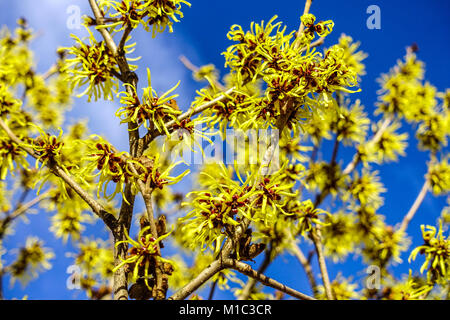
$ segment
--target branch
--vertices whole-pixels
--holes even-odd
[[[389,117],[384,119],[384,120],[380,127],[377,131],[375,135],[371,138],[368,144],[373,143],[377,143],[381,139],[382,135],[388,127],[393,119],[392,115]],[[358,150],[353,157],[352,160],[345,168],[342,172],[343,177],[344,176],[348,175],[354,170],[361,160]],[[318,207],[329,194],[329,190],[323,190],[317,194],[314,205]]]
[[[216,279],[211,286],[210,292],[208,296],[208,300],[213,300],[213,298],[217,284],[219,279]]]
[[[413,204],[406,215],[404,217],[400,226],[399,231],[404,232],[405,232],[411,220],[412,220],[418,209],[422,203],[430,187],[430,182],[427,178]]]
[[[199,106],[194,108],[190,108],[189,110],[178,116],[177,120],[171,120],[165,124],[167,129],[169,130],[176,124],[183,120],[191,117],[212,107],[221,101],[227,98],[231,93],[235,91],[236,87],[232,87],[216,98],[203,104]],[[152,130],[147,133],[143,138],[143,144],[148,145],[153,139],[162,134],[156,130]]]
[[[313,295],[316,296],[318,295],[317,284],[311,265],[309,261],[305,256],[300,248],[295,241],[291,241],[291,244],[290,249],[294,255],[298,260],[302,266],[305,271],[311,287],[313,291]]]
[[[316,226],[316,229],[312,229],[310,233],[312,239],[315,246],[322,278],[323,283],[328,300],[334,300],[331,288],[331,285],[328,273],[321,240],[321,235],[320,230],[318,226]]]
[[[118,52],[117,47],[111,35],[107,30],[106,28],[100,28],[96,30],[98,30],[104,39],[107,46],[113,55],[116,56]],[[103,16],[97,3],[96,0],[89,0],[90,5],[95,17],[96,23],[98,25],[103,25],[105,21]]]
[[[181,289],[172,295],[168,300],[183,300],[186,298],[217,273],[224,269],[224,264],[223,266],[222,260],[215,260],[207,267],[195,278],[186,285]]]
[[[377,143],[381,139],[382,135],[388,127],[391,122],[392,122],[393,118],[393,116],[392,116],[385,118],[382,124],[376,133],[368,143]],[[347,175],[352,172],[360,161],[361,159],[359,153],[357,152],[354,156],[352,160],[346,167],[343,172],[343,175]]]
[[[234,269],[246,275],[255,279],[265,285],[273,288],[283,292],[296,298],[303,300],[317,300],[314,298],[304,294],[276,281],[253,269],[247,264],[241,262],[234,259],[228,259],[224,261],[224,262],[227,267]]]
[[[305,27],[302,22],[301,23],[297,32],[296,41],[295,39],[294,49],[298,49],[298,48],[300,44],[301,36],[300,36],[303,32]],[[303,15],[308,14],[312,3],[312,0],[306,0],[304,8]]]
[[[249,297],[256,283],[256,279],[252,278],[251,277],[243,289],[241,294],[238,298],[238,300],[247,300]],[[265,256],[263,261],[258,269],[258,273],[264,273],[267,268],[270,264],[272,260],[271,257],[273,250],[273,246],[274,245],[270,244],[269,249],[265,251]]]
[[[186,68],[194,73],[198,72],[200,69],[200,68],[193,64],[188,58],[183,55],[179,57],[179,59],[183,64]],[[222,84],[216,79],[210,79],[215,82],[214,83],[214,84],[219,90],[224,91],[226,90],[225,86]]]
[[[331,162],[330,160],[331,165],[335,165],[336,163],[337,156],[339,147],[339,142],[338,137],[339,133],[337,133],[335,139],[334,145],[332,153]]]
[[[88,193],[74,180],[72,176],[68,174],[58,165],[47,162],[46,166],[50,169],[52,173],[59,177],[77,193],[91,208],[97,216],[103,220],[106,225],[112,232],[114,235],[116,232],[117,220],[113,215],[105,210],[102,205],[98,202]],[[34,158],[38,160],[38,155],[30,148],[23,146],[23,142],[14,134],[2,119],[0,119],[0,126],[6,133],[12,141]]]
[[[106,28],[97,29],[102,36],[108,48],[116,59],[122,75],[115,75],[119,80],[125,83],[130,83],[135,89],[137,86],[138,78],[134,72],[131,72],[125,55],[124,49],[125,43],[131,30],[126,27],[118,48],[111,35]],[[128,182],[125,186],[124,193],[127,198],[128,202],[123,201],[121,207],[118,222],[118,231],[114,238],[114,242],[126,240],[124,230],[129,231],[133,214],[135,195],[133,194],[131,185]],[[127,277],[125,273],[124,268],[120,268],[114,275],[113,285],[114,299],[128,299],[127,282]],[[128,129],[130,153],[133,157],[137,157],[141,155],[143,151],[142,145],[138,130],[136,130],[137,125],[133,122],[128,122]],[[119,265],[125,257],[128,247],[126,243],[122,243],[118,248],[115,247],[114,257],[115,265]],[[90,5],[96,21],[97,25],[103,25],[105,20],[95,0],[89,0]],[[126,90],[128,94],[133,95],[133,90],[130,86],[126,86]]]
[[[36,204],[45,199],[48,198],[52,190],[49,190],[44,193],[24,204],[23,205],[20,201],[16,209],[10,214],[5,217],[0,223],[0,241],[3,237],[5,232],[8,225],[16,219],[23,214],[29,209]]]

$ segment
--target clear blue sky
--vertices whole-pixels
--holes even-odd
[[[450,62],[448,58],[450,50],[450,2],[446,0],[424,1],[355,0],[351,1],[315,0],[311,11],[321,20],[334,19],[335,25],[333,33],[326,39],[326,45],[334,44],[341,33],[345,33],[362,42],[360,48],[370,55],[365,61],[367,74],[361,84],[362,92],[353,96],[361,99],[368,113],[372,114],[379,86],[375,79],[383,72],[387,72],[405,52],[405,48],[415,42],[419,47],[418,57],[426,63],[426,79],[441,91],[449,87]],[[198,65],[213,63],[222,70],[224,62],[221,54],[230,43],[225,36],[232,24],[241,24],[245,30],[252,21],[268,20],[275,14],[293,30],[297,28],[304,3],[300,1],[234,0],[224,1],[192,0],[192,8],[184,8],[185,18],[174,26],[175,33],[160,35],[155,39],[142,32],[135,34],[138,45],[137,55],[143,56],[139,63],[141,71],[148,67],[152,70],[153,85],[161,91],[168,89],[181,79],[182,83],[178,90],[181,105],[188,106],[199,85],[192,80],[190,74],[177,59],[182,53]],[[0,24],[13,28],[17,18],[24,16],[39,35],[32,46],[36,53],[39,71],[45,72],[54,61],[56,46],[71,46],[70,33],[83,34],[80,30],[70,30],[66,27],[67,9],[70,5],[79,5],[84,13],[90,14],[87,0],[69,1],[62,0],[18,1],[0,0]],[[52,261],[53,269],[43,274],[24,289],[18,282],[11,288],[7,277],[4,290],[6,298],[20,298],[27,294],[30,299],[63,299],[84,298],[84,294],[66,289],[66,268],[72,263],[72,259],[66,257],[64,252],[74,252],[73,246],[69,243],[65,245],[49,232],[48,212],[30,216],[29,224],[19,223],[15,234],[6,238],[5,245],[7,249],[22,245],[27,235],[32,234],[45,240],[46,245],[53,248],[57,257]],[[409,155],[398,162],[383,166],[381,173],[382,180],[389,191],[385,196],[385,206],[379,211],[386,215],[387,223],[396,224],[410,207],[421,187],[426,169],[427,155],[416,151],[416,142],[412,137],[407,150]],[[95,105],[86,105],[84,98],[77,100],[69,118],[88,118],[90,127],[107,136],[115,145],[126,149],[126,136],[114,114],[117,105],[110,103],[99,103]],[[269,267],[267,275],[308,293],[308,285],[303,271],[295,260],[288,255],[284,255]],[[412,245],[419,245],[420,223],[434,224],[446,200],[428,195],[409,227],[410,235],[417,240]],[[342,269],[344,277],[352,275],[361,288],[364,273],[359,260],[353,261],[350,257],[344,265],[334,265],[330,260],[329,267],[332,279]],[[374,4],[381,8],[381,30],[366,29],[367,7]],[[408,272],[407,253],[403,257],[404,263],[396,269],[401,273]],[[106,231],[98,235],[98,224],[87,229],[101,238],[107,237]],[[219,293],[215,297],[226,298],[231,296]],[[8,262],[13,255],[7,252],[5,258]],[[294,267],[286,273],[286,264]],[[344,159],[349,159],[351,154],[343,154]],[[410,137],[415,135],[410,131]]]

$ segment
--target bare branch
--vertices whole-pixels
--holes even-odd
[[[224,267],[221,259],[214,261],[207,267],[194,279],[181,289],[172,295],[168,300],[183,300],[195,291],[217,273],[221,271]]]
[[[379,129],[378,129],[376,133],[368,143],[378,143],[381,138],[383,134],[388,127],[391,122],[392,122],[393,118],[394,117],[387,117],[389,118],[385,118]],[[350,174],[361,160],[359,153],[356,153],[353,158],[351,162],[347,165],[343,171],[343,175],[347,175]]]

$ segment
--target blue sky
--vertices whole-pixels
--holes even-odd
[[[334,44],[342,32],[361,42],[361,49],[370,55],[365,61],[367,74],[361,82],[362,92],[353,95],[353,99],[360,98],[368,113],[372,114],[379,86],[376,80],[382,72],[386,72],[404,55],[406,47],[415,42],[419,48],[418,56],[426,65],[425,79],[442,91],[449,87],[450,63],[448,57],[450,50],[450,2],[445,0],[439,1],[405,1],[357,0],[349,1],[315,0],[311,11],[321,20],[332,19],[335,23],[334,32],[327,38],[325,46]],[[139,63],[142,83],[146,66],[152,70],[152,83],[162,93],[181,80],[181,84],[177,91],[180,95],[179,104],[186,109],[200,85],[192,80],[191,75],[178,60],[179,55],[185,55],[196,65],[213,63],[223,71],[224,60],[221,53],[231,44],[225,36],[232,24],[241,24],[245,30],[252,21],[268,20],[275,14],[292,30],[297,29],[304,5],[303,1],[232,0],[226,1],[193,0],[191,8],[184,8],[185,16],[180,23],[174,25],[174,34],[160,34],[154,39],[144,32],[137,32],[134,39],[139,43],[135,56],[143,56]],[[55,60],[57,46],[71,46],[70,32],[83,36],[82,30],[69,30],[66,25],[68,6],[79,5],[83,14],[91,14],[87,0],[22,0],[16,1],[0,0],[0,24],[13,28],[17,18],[24,16],[38,35],[32,45],[38,62],[38,71],[45,72]],[[18,223],[15,234],[6,238],[5,245],[7,249],[22,245],[28,234],[36,235],[45,240],[47,246],[53,248],[56,254],[51,271],[41,274],[40,278],[30,283],[24,290],[18,282],[11,288],[7,277],[4,289],[6,298],[20,298],[27,294],[30,299],[63,299],[84,298],[83,293],[66,290],[66,269],[73,261],[64,254],[75,251],[71,243],[64,244],[48,232],[50,214],[41,212],[30,216],[29,223]],[[391,224],[399,222],[414,200],[422,186],[428,154],[417,151],[413,132],[405,127],[410,137],[407,157],[396,163],[387,164],[380,168],[382,180],[388,190],[385,195],[385,205],[379,212],[386,215],[386,221]],[[87,105],[85,97],[77,100],[68,118],[88,118],[90,128],[108,137],[113,144],[125,150],[127,141],[124,128],[114,116],[118,104],[106,102]],[[304,273],[294,258],[284,254],[269,267],[266,274],[305,292],[310,292]],[[420,224],[434,224],[445,202],[444,197],[436,198],[428,195],[408,229],[416,245],[420,243]],[[340,270],[346,276],[352,275],[361,288],[364,273],[359,260],[353,261],[350,257],[344,265],[335,265],[330,261],[328,266],[333,279]],[[368,5],[378,5],[381,10],[381,30],[369,30],[366,26]],[[406,253],[403,257],[404,263],[397,268],[399,272],[407,273],[409,266]],[[353,153],[344,151],[341,157],[347,162]],[[87,228],[92,232],[99,232],[98,224]],[[216,297],[226,298],[231,296],[218,292]],[[290,272],[284,271],[288,264],[294,266]],[[13,256],[7,252],[5,259],[9,260]],[[105,238],[107,234],[103,232],[97,236]],[[190,183],[187,178],[183,188]]]

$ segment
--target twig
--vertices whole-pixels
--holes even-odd
[[[98,30],[104,39],[107,46],[111,52],[114,56],[117,56],[117,51],[118,53],[117,47],[110,33],[108,32],[106,28],[100,28],[96,30]],[[97,25],[103,25],[105,21],[103,16],[97,3],[96,0],[89,0],[89,1],[92,11],[94,14]]]
[[[227,267],[234,269],[246,275],[255,279],[265,285],[273,288],[283,292],[296,298],[304,300],[316,300],[316,299],[300,292],[278,282],[251,268],[249,265],[234,259],[228,259],[224,261],[224,262]]]
[[[169,300],[183,300],[186,298],[196,290],[218,272],[222,271],[224,267],[221,259],[219,259],[214,261],[207,267],[196,277],[181,289],[179,290],[170,297]]]
[[[77,193],[92,209],[96,215],[100,217],[112,232],[115,233],[116,231],[117,220],[113,215],[105,210],[102,205],[93,198],[73,179],[73,177],[66,173],[66,171],[56,164],[50,163],[52,162],[47,162],[46,166],[57,176],[59,177]],[[23,141],[16,136],[10,129],[2,119],[0,119],[0,126],[7,134],[12,141],[34,158],[38,160],[38,156],[33,149],[24,146]]]
[[[331,285],[328,273],[321,240],[321,235],[320,230],[318,226],[316,226],[316,229],[312,229],[310,233],[311,237],[316,249],[316,253],[318,258],[319,266],[321,272],[322,278],[323,283],[328,300],[333,300],[333,294],[331,289]]]
[[[270,264],[272,260],[273,245],[271,243],[269,247],[265,252],[265,256],[263,261],[258,269],[258,273],[264,273],[267,268]],[[256,283],[256,279],[252,278],[250,278],[243,289],[242,292],[238,298],[238,300],[247,300],[249,297]]]
[[[368,143],[369,144],[378,143],[381,138],[383,134],[393,120],[393,116],[385,118],[380,127],[375,134]],[[348,175],[354,170],[361,160],[360,153],[357,151],[353,157],[351,162],[347,164],[346,168],[342,171],[342,175],[344,176]],[[325,189],[318,193],[314,203],[316,207],[320,205],[325,199],[329,194],[329,190]]]
[[[183,55],[182,54],[179,58],[179,59],[183,64],[186,68],[194,73],[198,72],[200,69],[200,68],[194,65],[188,58]],[[224,91],[226,90],[225,86],[222,84],[216,79],[211,79],[217,81],[214,81],[214,84],[219,90]]]
[[[218,279],[217,279],[212,283],[211,288],[208,296],[208,300],[213,300],[213,297],[215,292],[216,286],[217,288]]]
[[[179,58],[179,59],[187,69],[195,73],[196,72],[198,72],[199,68],[200,67],[195,66],[188,58],[183,55],[182,54]]]
[[[338,136],[339,135],[337,132],[335,139],[334,145],[332,153],[331,162],[330,160],[331,165],[337,164],[336,163],[337,155],[339,147],[339,143]]]
[[[299,53],[301,53],[309,49],[317,47],[323,44],[325,40],[325,37],[320,37],[319,39],[313,42],[308,46],[304,47],[299,50]]]
[[[318,289],[316,280],[309,260],[310,259],[306,258],[302,251],[295,241],[291,241],[291,244],[290,249],[294,255],[298,260],[302,266],[305,271],[312,290],[314,296],[318,296]]]
[[[39,196],[24,204],[21,203],[23,202],[19,202],[16,208],[12,213],[8,215],[1,221],[0,222],[0,241],[3,237],[5,232],[8,225],[24,213],[33,206],[43,200],[47,198],[52,191],[53,190],[49,190],[44,193],[39,195]]]
[[[378,143],[386,129],[387,129],[390,123],[392,122],[393,118],[392,116],[385,118],[379,129],[378,129],[376,133],[368,143]],[[354,156],[352,160],[346,167],[343,171],[343,175],[347,175],[352,172],[355,168],[356,166],[361,160],[359,153],[357,152]]]
[[[412,220],[418,209],[422,203],[430,187],[430,182],[427,178],[413,204],[406,215],[404,217],[400,226],[399,231],[404,232],[405,232],[411,220]]]
[[[59,72],[58,67],[59,66],[55,63],[47,70],[45,74],[42,75],[44,81],[48,79],[52,76],[58,73]]]

